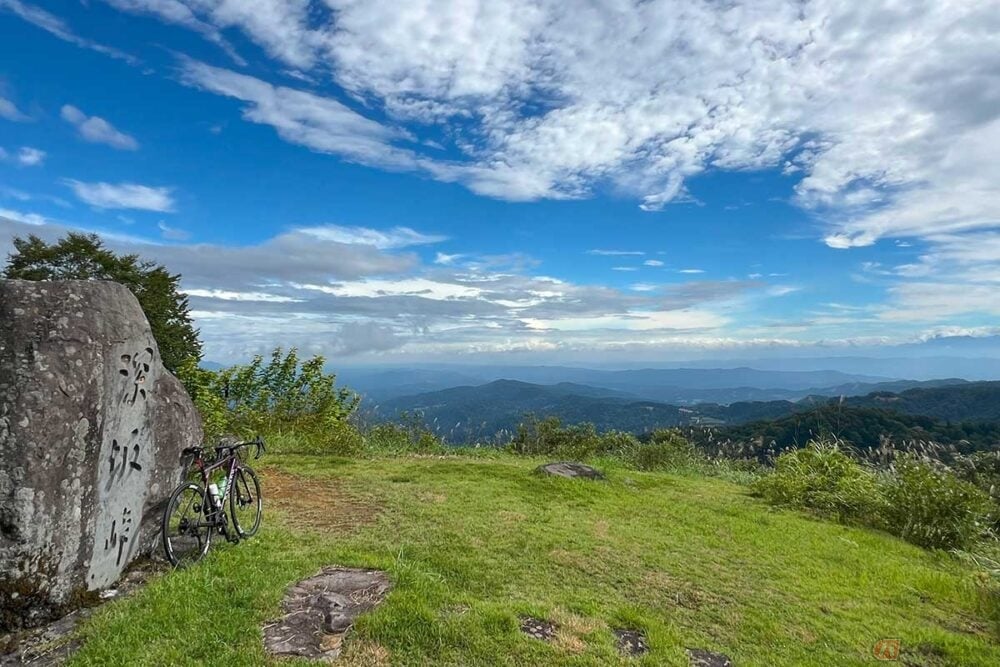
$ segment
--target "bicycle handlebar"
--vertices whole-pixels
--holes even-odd
[[[215,455],[217,459],[221,458],[227,451],[231,454],[235,455],[236,451],[243,447],[256,447],[254,459],[259,459],[266,451],[266,447],[265,442],[262,436],[258,435],[254,440],[230,445],[216,445],[214,449]],[[182,450],[182,456],[187,456],[192,455],[196,457],[201,457],[205,451],[205,447],[201,446],[195,446],[193,447],[188,447]]]

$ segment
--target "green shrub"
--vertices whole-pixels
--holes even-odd
[[[348,422],[335,422],[322,429],[292,429],[288,431],[275,431],[266,436],[268,453],[275,454],[292,454],[350,456],[361,454],[365,445],[363,436],[356,427]]]
[[[336,387],[336,376],[324,372],[325,359],[319,355],[301,362],[295,349],[286,352],[277,347],[267,362],[258,355],[247,365],[236,365],[217,372],[199,368],[192,362],[183,365],[177,372],[202,416],[206,443],[215,443],[225,434],[247,439],[262,434],[271,444],[271,450],[276,452],[321,453],[344,455],[360,452],[363,446],[362,437],[349,421],[360,400],[352,391]]]
[[[678,431],[670,429],[658,429],[649,435],[646,442],[639,443],[628,452],[625,457],[626,462],[640,470],[674,470],[689,469],[699,467],[704,463],[704,459],[690,442]]]
[[[637,447],[642,445],[632,433],[614,430],[599,434],[597,446],[596,455],[603,456],[609,456],[624,459]]]
[[[953,471],[962,480],[971,483],[988,494],[996,502],[1000,502],[1000,451],[980,451],[969,455],[957,457],[952,466]]]
[[[540,420],[533,416],[529,416],[519,426],[510,446],[513,452],[524,455],[551,456],[573,459],[585,459],[600,452],[601,439],[592,423],[563,426],[558,418],[550,417]]]
[[[963,549],[977,541],[990,526],[993,506],[987,493],[970,483],[961,480],[952,473],[906,457],[897,463],[895,472],[885,484],[885,493],[888,503],[886,519],[888,529],[906,540],[928,548]]]
[[[720,458],[709,459],[703,468],[704,473],[745,486],[751,486],[771,471],[758,461],[754,459]]]
[[[816,441],[804,448],[783,453],[775,462],[774,471],[754,482],[753,489],[769,503],[806,509],[847,522],[857,522],[878,525],[886,504],[875,474],[851,458],[834,442]]]
[[[177,369],[176,375],[185,387],[202,418],[205,442],[210,443],[217,443],[221,437],[228,433],[230,418],[223,393],[218,386],[218,376],[216,372],[200,368],[196,359],[190,358]]]
[[[446,451],[447,447],[438,435],[432,431],[416,415],[403,415],[399,421],[391,423],[381,423],[367,428],[364,434],[364,446],[369,453],[378,454],[396,454],[415,453],[432,454]]]

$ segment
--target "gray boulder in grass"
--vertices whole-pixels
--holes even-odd
[[[536,472],[542,474],[570,478],[576,478],[600,480],[604,480],[605,476],[602,472],[590,466],[576,462],[553,462],[537,467]]]
[[[202,442],[200,417],[180,382],[161,365],[157,347],[139,303],[127,288],[115,283],[94,281],[39,282],[0,280],[0,629],[30,626],[44,621],[90,597],[87,593],[113,585],[131,561],[157,548],[163,507],[183,474],[182,448]]]

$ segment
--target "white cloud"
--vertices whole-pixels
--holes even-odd
[[[237,359],[272,347],[276,340],[311,351],[342,355],[396,353],[476,354],[485,350],[555,350],[567,345],[598,350],[631,330],[658,339],[682,331],[722,334],[730,319],[723,311],[757,287],[743,282],[698,282],[661,287],[652,293],[584,284],[532,273],[531,262],[507,260],[500,272],[491,258],[450,266],[423,262],[403,246],[377,248],[371,239],[381,239],[373,230],[350,228],[352,233],[315,234],[316,227],[296,228],[255,245],[243,246],[181,242],[167,244],[98,231],[113,250],[137,253],[179,272],[211,359]],[[11,237],[34,233],[51,242],[73,227],[19,213],[0,212],[0,252],[9,247]],[[411,229],[406,242],[431,236]],[[389,239],[396,230],[384,230]]]
[[[227,301],[239,301],[260,302],[283,303],[297,303],[303,301],[292,297],[261,292],[245,292],[217,289],[187,289],[183,292],[190,296],[208,299],[217,299]]]
[[[592,249],[587,251],[587,254],[601,256],[641,256],[646,253],[642,251],[620,250],[605,249]]]
[[[270,125],[287,141],[305,146],[316,151],[336,154],[355,162],[397,169],[416,169],[420,164],[411,151],[394,147],[392,142],[409,138],[405,132],[384,126],[359,114],[335,99],[283,86],[275,86],[256,78],[186,59],[182,63],[182,80],[189,85],[246,102],[242,117],[254,123]]]
[[[570,318],[556,320],[526,319],[525,323],[529,329],[563,331],[621,330],[629,331],[682,330],[716,329],[727,323],[726,318],[704,310],[678,310],[674,311],[633,311],[617,316]]]
[[[281,69],[291,68],[317,80],[329,74],[379,123],[331,99],[188,61],[181,67],[188,83],[244,101],[247,120],[273,125],[284,139],[370,165],[420,170],[442,180],[460,182],[481,194],[515,200],[584,197],[604,186],[634,196],[648,211],[687,197],[686,182],[707,170],[774,168],[800,179],[795,200],[825,221],[827,244],[838,249],[869,245],[884,237],[903,238],[988,229],[1000,220],[1000,166],[991,153],[1000,140],[1000,88],[995,1],[940,0],[893,4],[833,0],[706,3],[660,0],[573,4],[552,0],[477,1],[421,0],[402,5],[345,0],[237,3],[199,0],[108,0],[119,8],[150,13],[210,36],[235,27],[273,56]],[[461,161],[445,162],[396,145],[409,139],[389,122],[446,124]]]
[[[650,267],[660,267],[664,266],[664,262],[659,260],[650,259],[643,262],[644,265]]]
[[[27,22],[65,41],[73,44],[131,64],[138,64],[138,60],[132,56],[119,50],[82,37],[73,32],[63,20],[48,11],[20,0],[0,0],[0,11],[10,12]]]
[[[344,297],[364,297],[413,296],[434,300],[442,300],[476,298],[483,294],[483,290],[475,287],[423,278],[405,278],[396,280],[385,280],[371,279],[354,282],[348,282],[331,285],[301,285],[302,289],[313,290]]]
[[[48,222],[44,216],[34,213],[25,213],[9,209],[0,208],[0,218],[35,226],[39,226],[44,225]]]
[[[240,31],[274,59],[272,71],[302,74],[297,89],[186,59],[179,64],[184,83],[237,100],[247,121],[272,127],[284,140],[367,165],[418,172],[503,199],[577,198],[608,190],[654,211],[671,202],[689,201],[692,176],[715,170],[781,169],[797,182],[795,202],[817,216],[829,247],[844,249],[877,244],[913,244],[920,249],[898,266],[884,265],[868,275],[886,289],[890,302],[881,316],[900,320],[946,318],[985,311],[968,296],[984,296],[1000,282],[1000,262],[993,243],[1000,221],[1000,164],[993,155],[1000,140],[1000,50],[996,1],[939,0],[902,3],[770,0],[751,3],[692,3],[679,0],[618,1],[567,5],[555,0],[478,1],[418,0],[407,3],[366,3],[355,0],[242,2],[199,0],[108,0],[112,5],[184,26],[222,44],[222,31]],[[57,17],[18,0],[0,0],[1,7],[61,37],[92,49],[100,46],[79,38]],[[432,151],[405,127],[413,123],[429,126],[448,152]],[[325,240],[298,229],[280,241],[294,245]],[[530,303],[542,296],[508,295],[474,303]],[[402,248],[415,242],[370,239],[369,250]],[[333,79],[338,97],[323,94],[322,82]],[[620,299],[642,298],[627,290],[613,292]],[[355,249],[358,236],[340,237]],[[9,102],[6,115],[22,114]]]
[[[641,292],[650,292],[655,290],[659,287],[657,285],[649,283],[635,283],[630,285],[630,289],[634,291]]]
[[[897,285],[889,289],[894,301],[890,307],[884,309],[878,316],[884,320],[893,321],[932,322],[965,314],[980,314],[1000,318],[1000,298],[997,298],[998,285],[937,282],[910,282]]]
[[[17,158],[18,163],[25,166],[38,166],[42,164],[46,156],[46,152],[36,148],[24,146],[18,151]]]
[[[706,272],[702,269],[696,268],[687,268],[678,270],[678,273],[683,274],[702,274]]]
[[[407,227],[399,226],[384,230],[379,230],[368,228],[331,225],[305,227],[298,229],[303,233],[331,242],[372,246],[379,249],[391,249],[419,245],[432,244],[447,240],[445,236],[421,233]]]
[[[198,32],[224,50],[237,64],[246,65],[246,62],[223,36],[220,30],[205,21],[199,19],[196,12],[206,6],[204,2],[198,3],[194,6],[189,6],[180,0],[103,0],[120,10],[136,13],[146,13],[157,17],[168,23],[179,25]],[[235,3],[238,8],[240,3]]]
[[[105,209],[133,209],[164,212],[173,212],[174,202],[171,194],[172,189],[168,187],[154,187],[130,183],[82,182],[77,180],[69,179],[65,182],[71,187],[78,198],[95,207]]]
[[[157,224],[162,236],[165,240],[177,241],[181,241],[189,239],[191,235],[188,231],[182,229],[169,226],[165,222],[161,221]]]
[[[102,143],[121,150],[137,150],[139,145],[135,138],[118,130],[104,119],[96,116],[88,116],[77,108],[71,105],[64,105],[61,110],[61,117],[76,127],[80,136],[87,141],[94,143]]]
[[[10,100],[0,96],[0,117],[11,121],[20,122],[28,120],[28,116],[21,112],[15,104]]]
[[[610,270],[621,272],[631,272],[638,271],[638,267],[626,266],[614,266]]]

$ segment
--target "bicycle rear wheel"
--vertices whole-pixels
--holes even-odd
[[[256,473],[248,466],[237,471],[230,492],[230,512],[234,527],[241,538],[251,537],[257,533],[261,522],[262,514],[262,502],[259,482]]]
[[[210,513],[210,501],[205,490],[200,486],[190,482],[177,487],[171,496],[164,514],[162,528],[163,543],[167,558],[174,566],[184,567],[200,560],[208,551],[214,526],[208,517]]]

